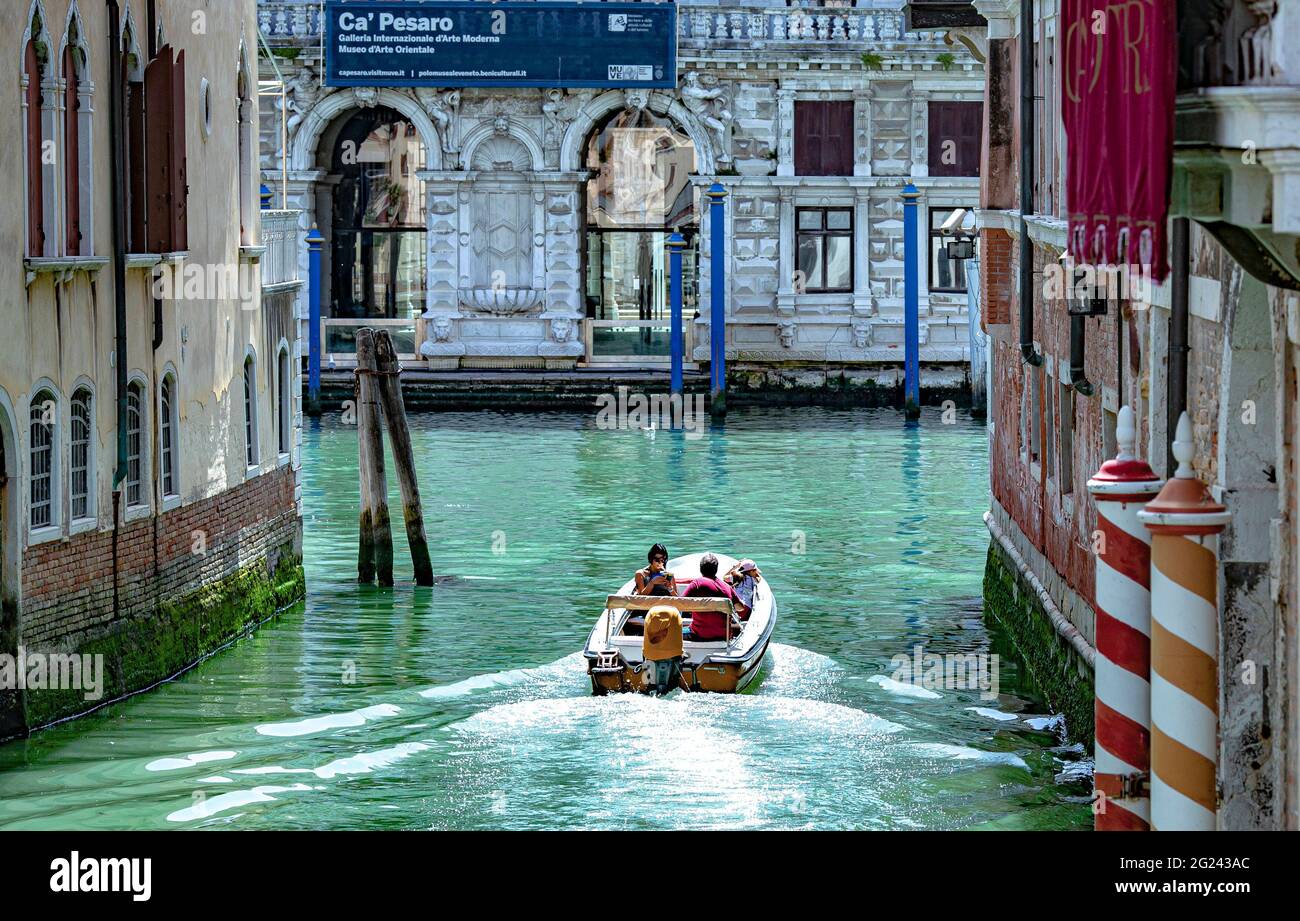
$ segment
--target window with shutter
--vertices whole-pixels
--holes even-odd
[[[928,112],[929,123],[928,170],[930,176],[979,176],[982,136],[983,102],[934,101],[929,103]]]
[[[66,254],[74,256],[81,255],[80,196],[81,151],[79,126],[80,86],[76,48],[70,45],[65,50],[63,59],[65,95],[64,100],[64,182],[66,217]]]
[[[852,175],[854,158],[853,103],[849,101],[795,101],[795,171],[797,175],[811,176],[828,175]]]
[[[188,190],[187,179],[185,53],[182,49],[176,57],[171,73],[172,83],[170,122],[171,154],[169,164],[170,168],[171,210],[170,214],[172,243],[176,251],[188,250],[187,217]]]
[[[171,133],[173,55],[170,46],[164,46],[146,68],[144,85],[145,103],[145,155],[146,229],[147,251],[157,253],[177,251],[173,245],[171,213],[171,198],[173,193],[171,159],[173,148]]]
[[[42,72],[36,42],[32,40],[28,43],[25,55],[26,99],[27,192],[28,204],[28,240],[27,255],[37,257],[44,255],[45,246],[43,169],[42,162]]]

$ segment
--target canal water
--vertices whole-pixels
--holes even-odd
[[[163,687],[0,748],[0,828],[146,829],[751,828],[1074,828],[1090,826],[1084,754],[1060,736],[1060,723],[1036,696],[1008,643],[981,614],[979,596],[986,548],[987,454],[983,425],[963,417],[947,425],[936,411],[909,428],[891,411],[735,411],[724,426],[695,433],[600,429],[593,415],[436,414],[413,417],[414,437],[439,586],[414,588],[400,530],[396,535],[399,585],[385,590],[355,585],[356,431],[332,418],[308,429],[303,450],[307,600]],[[607,595],[628,578],[657,540],[674,555],[708,549],[756,559],[777,596],[781,616],[761,682],[746,695],[592,696],[579,651]],[[997,655],[997,692],[912,684],[899,656],[913,659],[919,653]]]

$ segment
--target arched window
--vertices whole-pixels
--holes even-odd
[[[242,47],[237,77],[237,132],[238,150],[237,173],[240,228],[240,244],[248,246],[255,245],[256,211],[254,207],[253,146],[253,127],[254,109],[246,56]]]
[[[27,201],[27,256],[38,257],[47,255],[47,186],[45,142],[51,138],[47,128],[46,98],[43,87],[50,61],[50,47],[47,32],[38,5],[34,3],[29,24],[29,39],[24,48],[23,85],[24,128]]]
[[[255,373],[254,357],[250,354],[246,357],[243,368],[244,404],[246,452],[246,466],[251,467],[257,466],[258,461]]]
[[[70,467],[69,471],[70,517],[73,521],[95,518],[93,435],[94,429],[93,396],[89,388],[81,387],[75,391],[70,404]]]
[[[289,455],[292,447],[291,437],[292,431],[292,382],[288,347],[281,346],[277,357],[278,371],[277,415],[278,431],[278,450],[281,455]]]
[[[128,385],[127,400],[127,458],[126,503],[128,508],[144,506],[147,502],[143,487],[145,479],[144,428],[144,411],[145,403],[143,385],[138,381],[133,381]]]
[[[57,398],[52,390],[44,389],[36,393],[30,404],[29,431],[30,492],[29,497],[31,527],[32,531],[58,526],[58,449],[57,440],[58,405]]]
[[[175,375],[169,371],[163,376],[160,388],[159,419],[159,446],[161,469],[161,486],[164,499],[179,496],[177,461],[177,445],[178,419]]]
[[[91,179],[92,84],[88,64],[88,53],[79,14],[75,7],[69,21],[61,63],[63,76],[63,169],[65,224],[65,252],[69,255],[91,255],[91,233],[93,229]]]

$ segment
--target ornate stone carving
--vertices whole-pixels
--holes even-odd
[[[526,288],[491,287],[462,289],[459,294],[461,307],[472,312],[501,317],[525,316],[540,313],[544,303],[544,292]]]
[[[793,347],[798,325],[793,321],[783,321],[778,324],[778,333],[781,345],[784,349],[789,349]]]
[[[453,341],[453,318],[446,315],[438,315],[426,324],[426,338],[420,347],[421,355],[430,358],[456,357],[465,355],[466,347],[463,342]]]
[[[354,87],[352,90],[356,105],[361,108],[372,108],[377,106],[379,94],[377,88],[371,87]]]
[[[322,88],[317,74],[310,64],[305,64],[288,82],[286,88],[286,105],[289,115],[286,125],[287,136],[291,139],[296,135],[298,129],[310,110],[328,91]]]
[[[458,123],[458,110],[460,105],[461,95],[459,91],[442,91],[422,87],[415,90],[416,96],[427,113],[433,121],[441,149],[452,160],[459,149],[454,131]]]
[[[716,137],[717,157],[718,163],[731,163],[730,142],[730,127],[734,117],[724,90],[717,85],[717,78],[710,75],[703,77],[696,70],[686,73],[680,92],[683,105]]]

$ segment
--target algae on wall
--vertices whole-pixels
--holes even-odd
[[[1094,741],[1094,683],[1091,671],[1077,653],[1059,635],[1040,603],[1037,594],[1030,590],[1013,564],[994,540],[990,547],[986,564],[983,593],[985,610],[1001,623],[1015,645],[1037,687],[1052,708],[1065,716],[1067,737],[1073,741],[1080,741],[1091,752]]]

